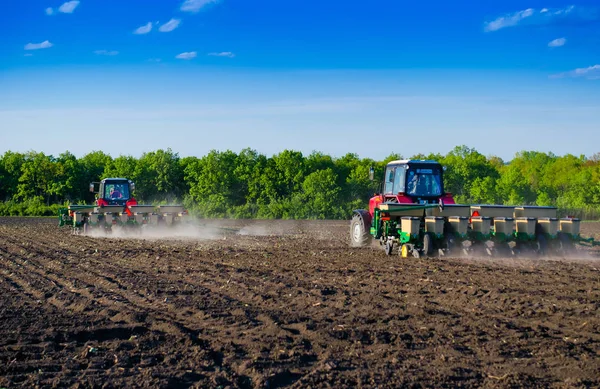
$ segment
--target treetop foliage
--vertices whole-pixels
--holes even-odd
[[[315,151],[307,156],[296,150],[284,150],[270,157],[248,148],[239,152],[213,150],[201,157],[181,157],[170,149],[143,153],[140,158],[122,155],[114,158],[101,151],[93,151],[80,158],[67,151],[56,157],[33,151],[22,153],[8,151],[0,157],[0,215],[30,215],[55,214],[58,207],[67,203],[88,204],[94,202],[94,194],[88,191],[88,184],[109,177],[129,178],[136,183],[136,197],[140,203],[160,204],[182,202],[193,212],[202,217],[259,218],[350,218],[353,209],[366,208],[383,177],[385,165],[390,161],[404,158],[399,154],[391,154],[380,162],[350,153],[337,158]],[[600,213],[600,152],[590,157],[569,155],[562,156],[535,151],[520,151],[509,163],[496,156],[484,156],[475,149],[462,145],[454,148],[446,154],[412,155],[410,159],[434,159],[446,166],[445,189],[453,193],[457,203],[523,205],[553,205],[570,214],[574,212]],[[369,181],[369,170],[372,166],[375,170],[375,182]]]

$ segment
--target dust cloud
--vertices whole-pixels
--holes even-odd
[[[293,234],[298,231],[294,226],[284,225],[270,221],[246,221],[242,224],[233,222],[230,220],[194,220],[168,226],[166,225],[155,226],[147,225],[131,227],[127,226],[114,226],[106,231],[104,228],[92,228],[86,233],[81,235],[96,238],[158,240],[166,240],[170,239],[181,240],[225,240],[236,235],[243,236],[277,236]]]

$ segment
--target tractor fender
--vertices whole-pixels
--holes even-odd
[[[370,228],[372,220],[372,217],[370,213],[366,210],[362,209],[357,209],[359,210],[353,210],[353,215],[356,214],[360,215],[364,223],[365,227],[366,228]]]

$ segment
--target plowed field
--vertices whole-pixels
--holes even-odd
[[[600,263],[595,252],[581,251],[576,258],[506,259],[403,259],[372,248],[355,249],[348,246],[349,221],[265,222],[230,221],[218,228],[202,229],[177,239],[140,239],[100,238],[72,235],[68,229],[59,229],[55,219],[1,218],[0,223],[0,387],[210,387],[231,388],[286,387],[303,388],[356,387],[600,387]],[[600,224],[584,223],[582,234],[599,237]]]

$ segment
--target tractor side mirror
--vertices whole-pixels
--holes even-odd
[[[89,191],[93,193],[95,192],[94,189],[94,185],[95,184],[91,183],[89,185]]]
[[[135,190],[135,184],[134,182],[130,182],[130,188],[131,192],[134,192]]]
[[[369,172],[369,177],[370,181],[374,181],[374,168],[372,167],[370,167]]]

